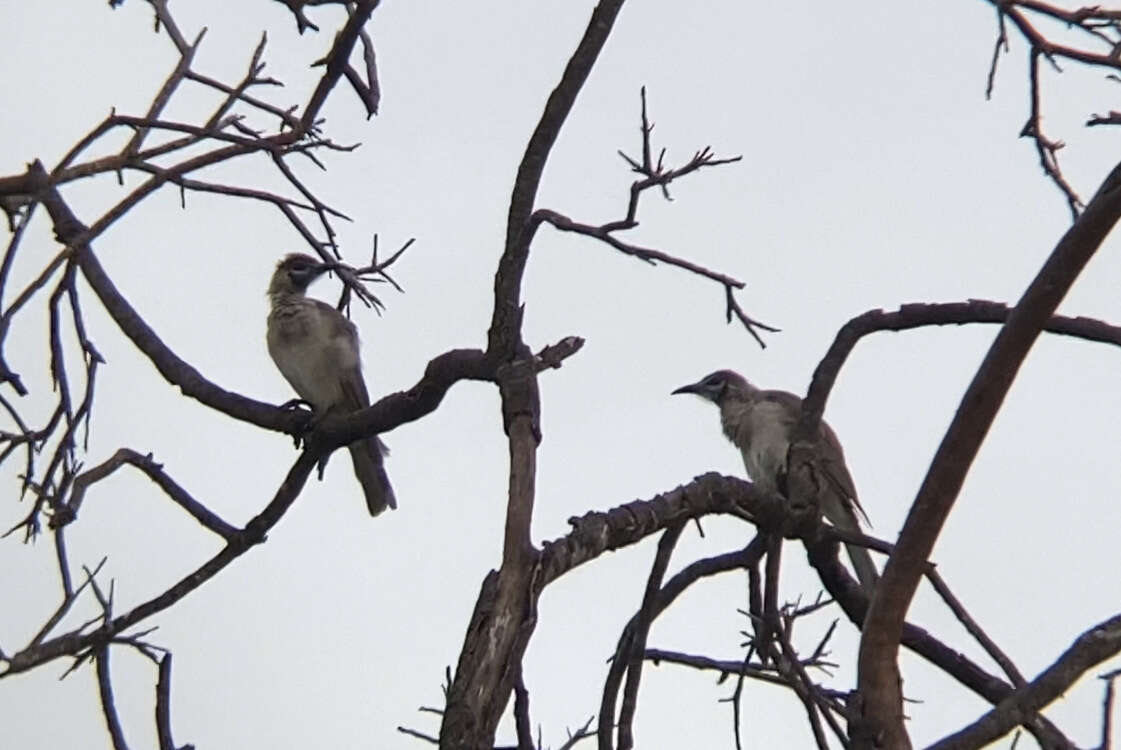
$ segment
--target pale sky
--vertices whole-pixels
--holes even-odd
[[[744,161],[690,176],[672,187],[672,204],[651,193],[629,238],[746,280],[740,300],[750,314],[782,329],[762,351],[740,327],[724,325],[722,288],[667,266],[652,268],[587,239],[540,230],[525,274],[526,340],[535,349],[572,334],[588,342],[560,371],[545,372],[534,541],[564,535],[569,517],[665,492],[709,470],[745,475],[710,406],[669,392],[720,366],[737,369],[760,386],[802,393],[839,326],[867,309],[980,298],[1014,302],[1071,221],[1061,194],[1042,176],[1032,143],[1016,138],[1027,116],[1026,49],[1015,37],[990,102],[983,97],[996,20],[988,2],[628,4],[553,151],[537,204],[592,224],[621,217],[632,177],[616,150],[637,153],[639,86],[647,87],[656,144],[678,165],[703,146]],[[176,741],[202,748],[425,747],[395,730],[400,724],[436,735],[439,719],[417,707],[441,705],[445,665],[454,665],[483,575],[499,563],[508,459],[494,386],[456,384],[436,413],[385,435],[399,510],[370,520],[346,458],[338,455],[260,546],[146,626],[160,626],[149,640],[174,652],[172,723]],[[355,220],[336,225],[345,259],[362,264],[375,231],[386,249],[417,237],[396,272],[407,294],[385,293],[385,315],[355,308],[373,397],[412,386],[429,359],[450,348],[484,346],[510,188],[525,143],[586,24],[593,2],[383,3],[371,21],[383,91],[381,115],[369,121],[344,85],[326,106],[327,133],[358,151],[326,155],[327,172],[299,165],[319,196]],[[950,587],[1030,680],[1121,601],[1121,470],[1116,459],[1121,355],[1107,346],[1045,336],[1034,349],[983,447],[933,554]],[[170,346],[219,386],[277,404],[294,396],[265,352],[266,283],[279,256],[306,247],[273,207],[234,201],[164,189],[111,228],[93,246],[115,283]],[[140,116],[178,58],[141,1],[110,11],[105,2],[7,3],[0,39],[5,88],[1,174],[15,174],[36,157],[51,165],[111,110]],[[877,335],[862,342],[842,372],[827,408],[877,537],[894,540],[940,438],[996,329],[978,326]],[[296,455],[289,437],[252,428],[183,398],[134,350],[83,285],[88,332],[108,362],[101,372],[86,465],[102,462],[121,446],[153,455],[173,478],[228,521],[240,525],[267,504]],[[534,723],[554,748],[598,709],[607,658],[640,599],[655,547],[651,540],[573,571],[545,592],[525,667]],[[117,613],[162,591],[215,552],[217,542],[135,471],[126,468],[91,490],[68,538],[74,570],[109,556],[102,575],[115,581]],[[260,93],[283,105],[305,102],[331,33],[301,36],[281,3],[171,3],[187,38],[209,26],[195,68],[225,81],[240,78],[262,30],[268,29],[267,71],[288,88]],[[60,681],[67,660],[0,681],[0,744],[14,748],[109,748],[91,665]],[[635,730],[639,748],[732,748],[730,682],[682,668],[646,665]],[[1046,71],[1046,125],[1072,182],[1087,199],[1118,158],[1118,131],[1081,127],[1089,114],[1116,108],[1117,83],[1069,64],[1063,76]],[[648,645],[725,659],[742,658],[746,576],[729,575],[698,585],[653,626]],[[20,650],[56,608],[60,593],[51,539],[27,546],[15,534],[0,542],[0,649]],[[902,667],[913,741],[921,747],[975,719],[989,707],[908,653]],[[782,688],[749,682],[743,699],[745,747],[813,747],[800,703]],[[154,746],[154,667],[129,649],[112,652],[116,699],[132,749]],[[5,354],[33,392],[19,406],[40,421],[52,406],[42,300],[12,328]],[[1114,236],[1100,250],[1060,311],[1120,323],[1121,247]],[[1092,671],[1046,713],[1080,746],[1099,742],[1104,674],[1117,660]],[[685,531],[669,571],[743,545],[752,529],[737,521],[711,519]],[[922,588],[909,618],[998,674],[928,588]],[[63,194],[87,224],[124,195],[112,176],[66,187]],[[42,212],[22,244],[16,275],[23,281],[57,250]],[[798,545],[784,555],[783,599],[813,598],[820,588]],[[263,189],[279,187],[268,160],[257,156],[206,175]],[[0,524],[5,530],[26,514],[14,460],[0,470]],[[853,687],[856,631],[844,620],[833,643],[836,689]],[[166,117],[196,122],[213,98],[185,88]],[[831,610],[799,626],[800,646],[809,651],[839,611]],[[64,621],[72,628],[98,611],[90,598]],[[327,279],[312,292],[333,301],[339,288]],[[513,743],[513,723],[505,720],[498,742]],[[328,30],[336,16],[309,11]]]

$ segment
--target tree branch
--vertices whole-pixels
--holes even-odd
[[[256,516],[212,558],[161,594],[104,623],[94,630],[84,634],[80,629],[30,646],[1,661],[0,678],[23,672],[65,655],[72,655],[102,646],[129,627],[171,606],[203,584],[255,545],[264,541],[267,533],[279,520],[299,495],[309,475],[321,456],[310,448],[303,452],[290,470],[270,503]]]
[[[864,701],[864,718],[870,722],[876,734],[896,748],[909,745],[903,722],[899,676],[896,660],[904,619],[933,546],[964,482],[965,475],[1030,348],[1081,271],[1121,216],[1121,163],[1112,170],[1084,212],[1064,236],[1025,293],[996,338],[974,378],[936,454],[901,531],[894,555],[888,560],[869,614],[859,655],[859,689]]]
[[[996,705],[1013,693],[1014,688],[1006,682],[987,672],[955,648],[947,646],[923,629],[910,623],[904,623],[901,642],[904,647],[923,658],[990,704]],[[863,629],[870,602],[867,594],[839,560],[835,546],[824,540],[805,543],[810,564],[814,567],[827,591],[839,605],[853,624]],[[1076,746],[1068,739],[1045,717],[1037,715],[1024,722],[1024,726],[1045,750],[1073,750]],[[855,744],[860,737],[861,723],[850,724],[850,736]]]
[[[95,657],[96,673],[101,704],[107,727],[114,750],[128,750],[129,746],[126,742],[116,709],[112,688],[109,660],[109,646],[105,645],[97,649]]]
[[[928,750],[967,750],[984,746],[995,741],[1018,725],[1028,722],[1044,708],[1063,694],[1090,669],[1121,652],[1121,614],[1100,623],[1081,634],[1062,656],[1030,683],[1017,690],[972,724],[930,746]]]
[[[570,59],[559,83],[549,96],[543,113],[528,143],[516,176],[509,208],[504,249],[495,278],[495,307],[488,336],[488,350],[492,356],[510,357],[520,341],[510,337],[514,329],[520,331],[521,284],[532,238],[533,225],[530,219],[541,177],[552,147],[576,99],[612,29],[624,0],[601,0],[595,7],[584,35]]]
[[[599,745],[602,750],[611,750],[611,730],[615,720],[615,702],[619,681],[624,670],[626,674],[623,702],[618,721],[618,750],[629,750],[634,746],[633,731],[633,722],[637,707],[637,698],[641,677],[641,668],[650,627],[655,616],[655,607],[661,591],[662,582],[673,550],[684,527],[684,521],[679,521],[668,527],[660,539],[639,611],[625,629],[617,647],[602,698],[598,729]]]
[[[501,397],[503,422],[509,441],[510,471],[501,573],[487,576],[471,620],[454,679],[449,689],[440,734],[440,748],[471,750],[493,746],[495,729],[509,699],[517,669],[536,625],[537,576],[536,553],[531,544],[530,529],[534,500],[537,445],[540,441],[540,404],[537,389],[535,363],[522,338],[521,287],[533,232],[529,222],[542,172],[556,138],[613,25],[623,0],[601,0],[593,11],[588,27],[549,99],[520,164],[511,196],[504,247],[494,281],[494,304],[485,357],[496,376]]]

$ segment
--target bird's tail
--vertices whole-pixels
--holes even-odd
[[[351,455],[355,473],[362,487],[371,516],[377,516],[387,508],[396,509],[397,505],[394,492],[384,466],[384,454],[388,452],[378,436],[368,438],[348,445]]]
[[[878,578],[878,573],[870,554],[867,548],[852,544],[845,544],[847,552],[858,579],[865,590],[869,595],[874,591]]]
[[[855,499],[855,494],[850,490],[841,495],[835,492],[825,493],[821,499],[821,510],[826,519],[839,528],[859,533],[860,527],[856,512],[859,506]],[[870,596],[874,590],[878,580],[878,573],[868,549],[854,544],[846,544],[847,553],[860,584]]]

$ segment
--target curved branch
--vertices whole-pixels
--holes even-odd
[[[963,484],[967,472],[1029,350],[1080,273],[1121,216],[1121,164],[1116,165],[1083,213],[1065,234],[1009,316],[969,386],[924,479],[899,536],[895,554],[888,561],[869,612],[859,654],[859,689],[863,699],[864,717],[890,747],[906,747],[908,742],[903,720],[897,656],[904,619],[935,542]]]
[[[122,631],[156,613],[165,610],[199,587],[251,548],[264,541],[267,533],[279,520],[299,495],[311,471],[318,463],[321,453],[313,449],[303,451],[288,473],[269,504],[256,516],[214,556],[161,594],[135,607],[128,612],[105,622],[95,630],[84,633],[79,629],[28,647],[1,661],[0,678],[27,671],[62,656],[78,654],[107,644]]]
[[[49,181],[41,164],[35,163],[31,169],[38,176],[41,199],[51,216],[58,240],[72,245],[77,262],[90,286],[122,331],[153,364],[165,379],[188,396],[231,417],[269,429],[295,434],[306,426],[306,415],[290,411],[225,390],[207,379],[195,368],[172,351],[119,291],[101,265],[89,244],[79,239],[86,229]],[[447,351],[429,362],[421,380],[408,391],[389,395],[367,409],[323,425],[323,439],[334,447],[352,442],[359,437],[387,431],[401,424],[418,419],[436,409],[450,386],[463,379],[494,381],[495,372],[480,350]],[[559,367],[562,361],[579,350],[584,341],[577,337],[569,337],[541,351],[532,361],[536,370]]]
[[[95,660],[96,674],[101,704],[107,727],[114,750],[129,750],[116,708],[110,672],[109,646],[105,645],[96,650]]]
[[[309,100],[300,121],[302,128],[305,132],[313,132],[319,113],[328,95],[340,79],[344,76],[349,65],[349,57],[366,23],[381,0],[360,0],[352,10],[346,24],[336,36],[332,47],[326,58],[326,71]]]
[[[661,587],[648,603],[644,600],[642,607],[627,623],[620,636],[613,661],[604,685],[597,733],[601,748],[610,748],[615,701],[624,673],[627,668],[628,653],[632,659],[644,651],[635,645],[635,637],[641,623],[645,622],[646,628],[690,586],[702,578],[733,570],[742,569],[755,564],[764,552],[763,536],[757,535],[745,548],[720,555],[695,561],[682,570]],[[645,649],[645,658],[649,659],[650,650]]]
[[[647,582],[639,612],[625,630],[614,656],[611,672],[620,674],[626,671],[626,681],[618,724],[618,750],[629,750],[634,747],[633,722],[637,707],[637,699],[647,639],[660,593],[662,582],[674,548],[684,527],[684,522],[680,521],[666,529],[658,543],[657,552]],[[600,750],[611,750],[611,728],[615,718],[616,680],[614,689],[607,689],[613,681],[609,678],[602,700],[598,728]]]
[[[178,750],[172,738],[170,708],[171,673],[172,665],[172,654],[168,652],[163,654],[159,662],[156,692],[156,723],[157,735],[160,745],[160,750]],[[193,746],[184,746],[184,750]]]
[[[1028,44],[1030,114],[1019,136],[1033,139],[1045,175],[1062,191],[1072,215],[1072,220],[1076,220],[1083,205],[1077,193],[1062,173],[1057,156],[1065,144],[1060,140],[1053,140],[1043,132],[1039,69],[1040,57],[1044,57],[1055,71],[1060,72],[1059,59],[1068,59],[1090,66],[1121,71],[1121,57],[1117,55],[1121,28],[1121,14],[1114,10],[1104,10],[1097,6],[1070,10],[1037,0],[987,0],[997,11],[998,31],[988,72],[986,99],[991,95],[999,56],[1008,50],[1007,19],[1011,21]],[[1085,42],[1079,46],[1071,46],[1049,38],[1035,27],[1025,11],[1062,23],[1068,29],[1061,38]],[[1087,125],[1116,123],[1115,113],[1107,117],[1093,116]]]
[[[325,443],[332,448],[348,444],[360,438],[389,431],[403,424],[418,420],[436,409],[451,386],[462,380],[485,382],[496,382],[498,375],[483,351],[474,349],[449,350],[429,362],[420,381],[408,390],[387,395],[368,408],[339,419],[327,419],[316,430]],[[537,373],[550,369],[559,369],[565,360],[579,351],[585,342],[581,337],[569,336],[552,345],[546,346],[529,360],[529,366]]]
[[[528,143],[516,176],[509,208],[504,249],[495,278],[495,305],[488,337],[488,350],[493,356],[512,357],[520,338],[521,285],[533,232],[530,218],[543,171],[552,147],[577,97],[609,35],[624,0],[600,0],[593,12],[583,37],[569,61],[559,83],[550,94],[543,113]]]
[[[295,416],[271,405],[256,401],[218,387],[205,378],[192,366],[173,352],[118,291],[84,238],[90,230],[78,220],[49,179],[40,162],[35,162],[30,169],[39,181],[39,195],[52,220],[57,238],[70,247],[85,278],[113,319],[138,349],[148,357],[168,382],[179,387],[184,394],[235,418],[274,430],[293,429]]]
[[[163,465],[154,461],[151,454],[143,455],[130,449],[122,448],[104,462],[74,477],[69,500],[65,504],[65,510],[60,512],[61,517],[51,518],[51,527],[58,527],[71,522],[76,518],[89,485],[104,479],[125,464],[133,465],[160,487],[171,499],[199,522],[204,527],[220,536],[228,542],[238,533],[237,529],[226,522],[195,499],[163,471]]]
[[[1065,692],[1091,668],[1121,652],[1121,615],[1115,615],[1081,634],[1061,657],[1029,684],[1013,693],[974,723],[930,746],[927,750],[964,750],[985,746],[999,738],[1015,727],[1028,721]]]
[[[613,233],[616,229],[608,225],[595,226],[575,221],[565,215],[550,209],[538,209],[532,213],[531,220],[535,223],[545,222],[551,225],[559,231],[579,234],[597,239],[623,253],[653,265],[659,262],[680,268],[696,275],[709,279],[729,288],[741,289],[745,286],[744,282],[717,271],[712,270],[686,259],[677,257],[656,249],[637,246],[618,239]]]
[[[955,648],[951,648],[923,629],[910,623],[904,623],[901,641],[902,645],[938,668],[992,705],[996,705],[1013,693],[1013,686],[986,671]],[[840,562],[834,547],[823,542],[806,544],[809,562],[817,572],[826,589],[854,625],[863,629],[869,605],[868,596]],[[1048,719],[1039,715],[1026,719],[1023,725],[1046,750],[1069,750],[1075,747]]]
[[[881,309],[870,310],[849,320],[838,332],[831,346],[815,370],[806,397],[796,439],[800,439],[813,434],[824,412],[826,401],[842,367],[860,339],[873,333],[884,331],[897,332],[931,326],[977,324],[1004,324],[1014,310],[1004,303],[975,299],[963,302],[947,303],[917,303],[901,305],[898,310],[887,312]],[[1043,331],[1084,340],[1121,346],[1121,328],[1093,318],[1052,315],[1042,326]]]
[[[952,592],[937,570],[932,566],[926,573],[927,579],[961,624],[985,651],[994,662],[998,664],[1012,683],[1017,689],[1023,687],[1026,681],[1014,663],[980,626]]]
[[[488,576],[475,608],[447,700],[440,732],[440,747],[470,750],[492,746],[497,725],[511,694],[517,669],[536,625],[536,554],[530,536],[534,500],[537,445],[540,441],[540,406],[535,363],[523,339],[521,289],[533,228],[529,220],[544,167],[557,136],[609,34],[624,0],[599,0],[585,32],[547,104],[522,158],[511,194],[504,247],[494,279],[494,305],[485,356],[499,384],[504,428],[508,437],[510,466],[501,574]]]
[[[690,483],[645,501],[634,501],[603,512],[592,511],[582,516],[569,519],[572,530],[563,537],[543,543],[538,564],[540,568],[537,586],[541,589],[573,569],[609,551],[614,551],[636,543],[678,522],[715,513],[749,517],[751,522],[763,528],[778,529],[789,515],[782,497],[773,493],[764,493],[747,481],[714,473],[707,473],[697,477]]]

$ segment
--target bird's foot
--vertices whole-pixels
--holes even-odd
[[[289,411],[299,412],[305,415],[305,420],[303,425],[296,431],[292,435],[295,447],[300,450],[304,442],[304,437],[314,428],[316,421],[314,417],[314,408],[311,403],[303,399],[295,398],[281,404],[279,408]]]
[[[314,411],[313,407],[310,402],[300,398],[294,398],[280,405],[279,408],[287,410],[303,410]]]

